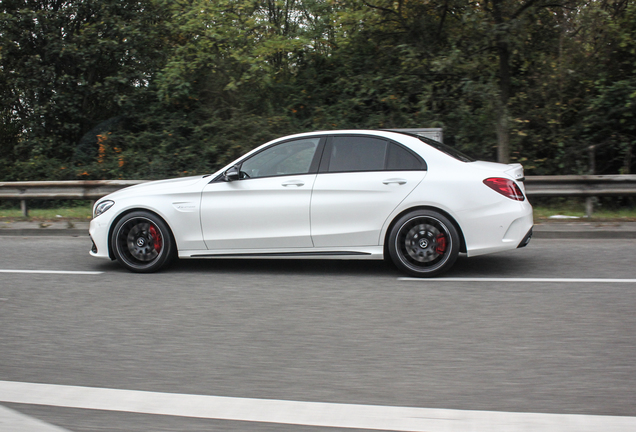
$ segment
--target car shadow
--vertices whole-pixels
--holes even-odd
[[[173,273],[204,272],[246,274],[285,274],[322,275],[326,274],[356,276],[360,275],[391,276],[399,276],[399,272],[389,263],[383,261],[345,260],[333,260],[269,259],[188,259],[175,261],[165,271]]]
[[[380,260],[327,260],[313,259],[309,260],[295,259],[183,259],[175,261],[160,273],[176,274],[185,273],[218,273],[244,275],[253,274],[323,275],[327,274],[349,276],[366,276],[401,277],[408,276],[400,271],[391,263]],[[527,272],[527,261],[521,257],[517,257],[499,254],[467,258],[465,255],[460,255],[452,268],[439,277],[509,277],[518,276]],[[96,263],[92,270],[105,272],[124,273],[130,273],[114,261]]]
[[[526,257],[501,254],[494,254],[468,258],[464,255],[460,256],[454,266],[446,273],[442,276],[451,277],[513,277],[522,275],[527,273],[528,267],[528,261]]]

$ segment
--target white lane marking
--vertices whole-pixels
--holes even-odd
[[[8,273],[31,274],[53,274],[76,275],[98,275],[103,274],[103,272],[95,271],[70,271],[48,270],[14,270],[0,269],[0,273]]]
[[[2,406],[0,406],[0,430],[3,432],[70,432],[69,430],[44,422],[40,420]]]
[[[612,279],[590,278],[490,278],[486,277],[482,278],[443,278],[421,278],[401,277],[397,280],[406,281],[433,282],[541,282],[564,283],[636,283],[636,279]]]
[[[636,417],[622,417],[608,416],[477,411],[313,402],[229,397],[154,392],[5,381],[0,381],[0,401],[6,402],[74,408],[213,419],[312,426],[412,432],[508,432],[512,431],[519,432],[632,432],[636,430]]]

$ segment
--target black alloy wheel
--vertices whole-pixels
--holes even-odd
[[[410,275],[418,277],[432,277],[440,274],[449,269],[455,262],[459,253],[459,235],[455,226],[449,219],[437,212],[429,210],[417,210],[402,216],[394,225],[389,236],[389,253],[392,260],[399,269]]]
[[[175,253],[174,241],[167,225],[158,217],[150,212],[142,211],[137,211],[128,214],[118,221],[112,233],[111,242],[116,259],[119,263],[130,271],[147,273],[157,271],[168,264],[172,259]]]

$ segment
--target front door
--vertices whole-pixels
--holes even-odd
[[[316,152],[320,142],[320,138],[306,138],[277,144],[267,148],[242,162],[239,167],[240,178],[233,181],[216,181],[207,185],[202,192],[201,213],[201,221],[204,238],[207,248],[211,250],[245,250],[312,247],[310,231],[310,206],[311,192],[317,174],[311,172],[316,162]]]

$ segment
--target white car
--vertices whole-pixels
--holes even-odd
[[[116,260],[127,269],[136,272],[155,272],[175,258],[258,258],[391,259],[399,269],[412,276],[427,277],[438,275],[452,266],[460,252],[472,256],[524,247],[529,242],[533,224],[532,208],[524,195],[522,165],[475,161],[436,141],[415,135],[391,131],[348,130],[306,133],[280,138],[260,146],[214,174],[150,182],[126,188],[104,197],[95,204],[89,233],[94,243],[90,255]]]

